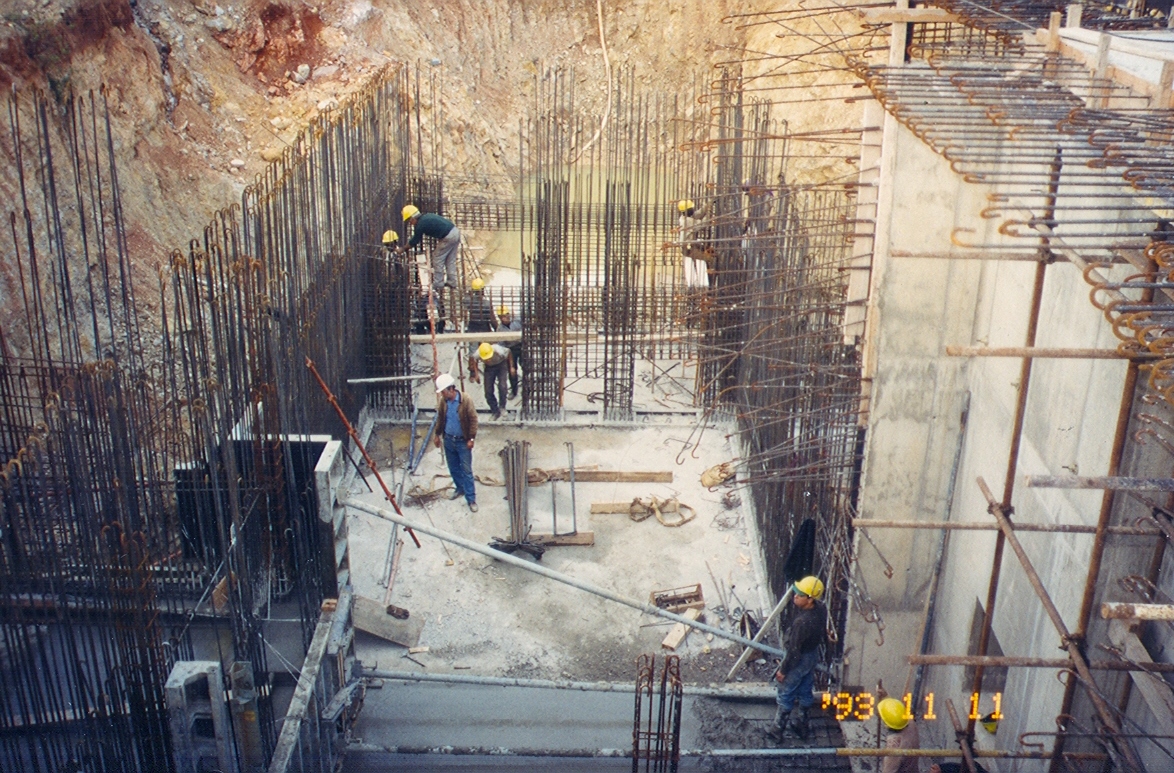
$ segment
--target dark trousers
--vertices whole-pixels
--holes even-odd
[[[484,384],[485,397],[491,412],[496,416],[505,408],[507,400],[508,361],[504,360],[496,365],[485,365]]]
[[[508,347],[513,355],[515,366],[515,371],[509,375],[510,396],[516,396],[518,389],[519,377],[518,373],[523,366],[522,353],[522,347],[520,343],[516,345]]]

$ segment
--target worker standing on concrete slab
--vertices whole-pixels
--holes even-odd
[[[471,291],[468,303],[468,320],[465,332],[492,332],[498,329],[498,321],[494,314],[491,302],[484,295],[485,281],[478,277],[473,279],[470,285]]]
[[[820,657],[820,649],[826,642],[827,609],[819,600],[824,590],[824,583],[814,576],[806,576],[793,584],[793,605],[799,609],[786,633],[786,655],[775,674],[777,694],[777,712],[767,735],[781,741],[788,732],[805,740],[808,732],[808,711],[814,703],[813,676]],[[798,709],[792,713],[797,703]]]
[[[469,358],[469,370],[471,379],[476,383],[480,380],[479,363],[483,363],[485,370],[484,390],[486,399],[494,419],[499,419],[506,408],[507,399],[506,394],[507,376],[513,374],[516,378],[516,368],[511,351],[502,345],[483,342]]]
[[[906,706],[901,700],[885,696],[877,705],[877,712],[882,722],[889,730],[885,745],[887,749],[920,749],[919,731]],[[881,765],[881,773],[919,773],[919,763],[917,757],[885,757]]]
[[[429,236],[437,240],[431,259],[431,284],[438,298],[441,294],[444,287],[457,288],[459,279],[457,259],[460,243],[460,231],[451,220],[433,213],[423,213],[415,206],[410,204],[402,208],[402,216],[405,222],[411,224],[414,229],[413,234],[405,247],[400,248],[401,253],[420,245],[424,236]]]
[[[686,286],[690,288],[705,288],[709,286],[708,268],[710,253],[700,233],[702,223],[707,215],[704,206],[698,209],[692,200],[684,199],[677,202],[679,217],[678,242],[684,261],[684,277]]]
[[[523,359],[523,346],[521,340],[506,342],[505,346],[510,350],[514,361],[514,368],[509,374],[510,392],[509,397],[514,400],[518,395],[518,370],[524,366]],[[499,322],[499,331],[522,332],[522,322],[520,318],[515,318],[509,306],[500,306],[497,311]]]
[[[475,484],[472,472],[472,452],[478,428],[478,419],[473,402],[466,392],[457,390],[453,376],[442,373],[436,380],[438,427],[436,441],[437,447],[443,447],[448,468],[455,489],[450,498],[455,500],[463,495],[466,499],[469,509],[474,513],[478,511],[475,492]]]

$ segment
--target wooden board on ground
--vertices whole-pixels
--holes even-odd
[[[573,534],[564,534],[556,535],[531,532],[529,536],[530,540],[544,546],[594,546],[594,531],[579,531]]]
[[[592,483],[596,482],[615,483],[673,483],[673,471],[627,471],[605,470],[575,470],[575,483]],[[570,474],[567,468],[552,469],[546,470],[533,467],[528,473],[528,479],[531,485],[536,485],[546,481],[570,481]]]
[[[591,503],[590,514],[629,514],[632,507],[632,501],[625,502],[607,502]]]
[[[692,628],[682,623],[677,623],[666,636],[662,642],[662,648],[676,651],[674,650],[682,644],[688,633]],[[684,611],[683,616],[692,620],[698,620],[701,616],[702,612],[700,609],[692,608]]]
[[[378,601],[358,596],[354,596],[352,612],[355,627],[359,630],[409,648],[417,646],[424,626],[424,618],[417,616],[411,616],[406,620],[400,620],[388,614],[385,607]]]

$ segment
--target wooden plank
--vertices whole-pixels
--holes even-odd
[[[312,695],[318,681],[318,676],[327,646],[332,625],[336,601],[329,599],[323,602],[321,615],[301,669],[299,679],[287,711],[269,769],[270,773],[287,773],[299,740],[303,721],[307,715]]]
[[[632,504],[631,500],[626,502],[609,502],[591,503],[590,514],[629,514],[631,510]]]
[[[581,470],[577,468],[575,472],[575,483],[603,482],[610,483],[673,483],[673,471],[626,471],[604,470]],[[538,474],[540,481],[543,477],[547,480],[560,481],[570,481],[570,475],[568,469],[541,470],[531,469],[530,476]]]
[[[579,531],[573,534],[565,534],[555,535],[530,532],[529,540],[545,546],[593,546],[595,543],[593,531]]]
[[[424,626],[424,618],[417,616],[411,616],[406,620],[400,620],[388,614],[385,607],[378,601],[355,595],[352,612],[355,628],[359,630],[409,648],[417,646]]]
[[[1105,619],[1128,619],[1174,621],[1174,605],[1150,604],[1115,603],[1110,602],[1101,604],[1101,616]]]
[[[676,623],[662,642],[662,648],[676,651],[677,647],[681,645],[692,628],[682,623]],[[684,612],[683,616],[695,621],[699,619],[702,613],[700,609],[691,608]]]
[[[1131,677],[1158,723],[1158,735],[1174,736],[1174,695],[1168,682],[1155,674],[1144,672],[1131,672]],[[1136,635],[1121,620],[1111,620],[1109,628],[1109,637],[1113,645],[1124,648],[1124,658],[1140,664],[1148,664],[1153,662],[1144,645]]]

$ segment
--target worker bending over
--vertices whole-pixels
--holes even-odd
[[[486,400],[495,419],[500,418],[505,409],[507,400],[506,393],[507,377],[510,373],[516,376],[516,369],[511,351],[502,345],[483,342],[469,358],[469,374],[474,383],[480,382],[479,363],[483,363],[485,370],[484,390]]]
[[[798,609],[787,632],[785,644],[786,655],[775,674],[777,694],[777,711],[768,734],[776,740],[781,740],[789,733],[805,740],[808,733],[808,712],[814,703],[813,676],[820,657],[820,649],[826,642],[826,608],[819,600],[824,590],[824,583],[814,576],[807,576],[793,584],[793,604]],[[792,713],[797,703],[799,709]]]
[[[438,240],[431,257],[432,287],[438,297],[445,286],[455,289],[458,285],[458,270],[457,259],[460,243],[460,231],[451,220],[433,213],[422,214],[416,206],[410,204],[402,208],[402,219],[414,227],[413,234],[405,247],[400,248],[401,253],[420,245],[424,236],[428,236]]]

